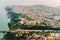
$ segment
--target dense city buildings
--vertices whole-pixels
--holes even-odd
[[[60,40],[59,37],[60,39],[59,31],[60,33],[60,31],[57,30],[60,30],[60,17],[59,19],[60,16],[58,16],[57,17],[56,12],[54,12],[56,9],[52,7],[45,6],[41,5],[36,5],[38,6],[14,6],[6,7],[6,9],[8,17],[8,21],[9,31],[11,32],[9,32],[5,35],[3,39],[13,40],[11,39],[16,40]],[[11,31],[12,29],[12,33]],[[11,36],[12,34],[12,38]],[[41,31],[40,32],[40,30],[41,30]],[[46,30],[47,30],[47,31],[46,32]],[[50,31],[49,32],[49,30],[50,30]],[[53,30],[53,31],[52,32],[52,30]],[[9,37],[8,38],[8,36],[9,36]],[[10,39],[10,37],[11,37],[11,38]],[[58,38],[57,39],[57,37],[58,37]]]

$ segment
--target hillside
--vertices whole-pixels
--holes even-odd
[[[56,7],[51,7],[43,5],[37,5],[33,6],[12,6],[8,8],[11,8],[16,14],[20,14],[20,13],[24,14],[28,17],[34,20],[41,20],[46,23],[47,23],[52,26],[59,27],[60,27],[60,9]]]

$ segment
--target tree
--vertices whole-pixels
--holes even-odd
[[[12,10],[12,8],[8,7],[5,8],[6,11],[11,12]]]

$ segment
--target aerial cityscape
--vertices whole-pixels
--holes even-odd
[[[60,14],[59,16],[60,10],[59,12],[60,9],[58,8],[52,7],[41,5],[36,5],[34,6],[8,6],[4,9],[7,11],[8,23],[9,30],[5,36],[4,35],[3,40],[60,40],[60,37],[59,39],[60,36],[59,34],[60,30],[59,32],[60,28]],[[58,37],[57,35],[58,33]],[[11,36],[12,34],[12,38]],[[56,13],[57,13],[57,14],[56,15]]]
[[[1,0],[0,3],[0,40],[60,40],[60,0]]]

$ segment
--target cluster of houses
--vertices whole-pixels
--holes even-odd
[[[23,40],[60,40],[60,39],[59,36],[60,38],[60,33],[50,33],[49,35],[45,36],[44,37],[44,32],[42,35],[41,32],[35,31],[37,32],[33,32],[25,31],[20,33],[23,33],[19,36],[22,36],[26,38]],[[16,36],[18,36],[17,34]],[[23,39],[22,37],[21,39]],[[26,35],[23,35],[24,34]]]
[[[40,18],[41,19],[31,20],[30,21],[25,18],[19,18],[20,21],[19,22],[20,24],[29,25],[29,26],[34,26],[35,25],[41,26],[42,25],[42,26],[48,26],[48,25],[54,26],[55,25],[56,27],[58,26],[55,25],[55,21],[54,20],[53,21],[50,21],[48,23],[43,23],[45,21]],[[34,40],[39,37],[41,37],[41,39],[38,39],[38,40],[58,40],[57,37],[55,38],[55,33],[51,33],[47,37],[44,37],[44,35],[40,35],[40,34],[39,35],[35,32],[33,34],[27,37],[28,39],[27,40]],[[30,15],[30,17],[35,18],[36,16],[33,17],[34,14],[33,15]],[[8,22],[11,22],[11,19],[9,17]],[[18,12],[20,12],[21,11],[21,9],[18,8],[19,9]],[[14,11],[17,11],[17,9],[14,10]],[[23,11],[26,12],[26,11],[22,10],[22,13]],[[57,19],[57,17],[54,18]],[[30,34],[30,33],[26,32],[27,33]],[[33,37],[36,37],[36,38],[33,38]],[[46,14],[44,14],[45,16]],[[22,33],[24,33],[23,31]],[[28,13],[29,11],[27,12]],[[43,13],[42,16],[43,16]],[[58,18],[60,19],[59,17]],[[15,35],[18,36],[18,35]],[[33,13],[33,12],[31,14]],[[19,10],[20,10],[20,11]],[[30,13],[29,13],[30,14]],[[29,15],[28,15],[29,16]],[[38,17],[37,17],[38,18]],[[46,21],[45,22],[46,22]],[[60,27],[60,26],[59,26]],[[24,36],[24,35],[23,35]],[[36,36],[37,36],[37,37]]]
[[[42,24],[42,20],[31,20],[29,21],[25,18],[18,18],[22,21],[18,22],[25,25],[29,25],[33,26],[39,24],[40,26],[40,22]],[[42,25],[42,26],[43,26],[44,25]]]

